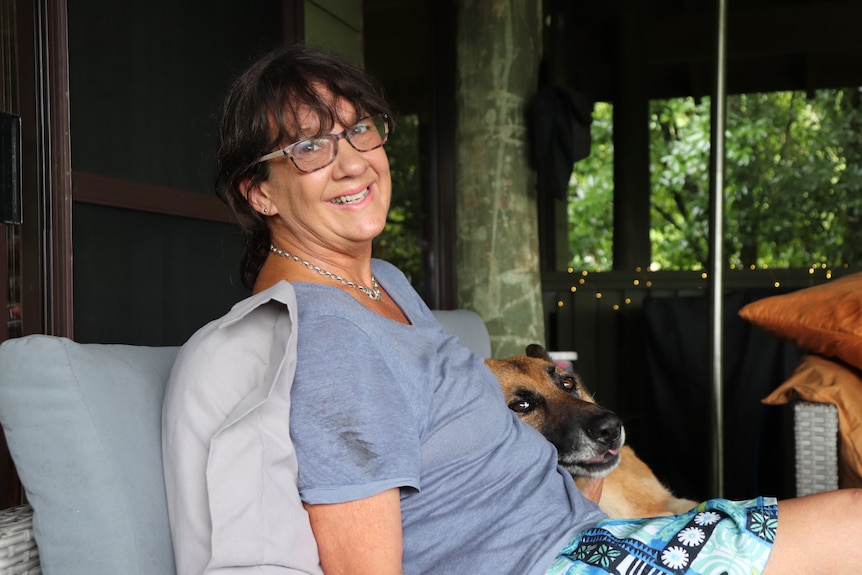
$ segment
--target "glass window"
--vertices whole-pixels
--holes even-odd
[[[729,95],[727,112],[725,194],[725,256],[731,266],[744,268],[853,267],[862,263],[862,193],[862,148],[857,137],[862,124],[862,91],[857,88],[818,90],[809,97],[803,91]],[[652,269],[706,269],[709,255],[709,193],[710,99],[677,98],[650,102],[651,223],[650,234]],[[571,179],[569,209],[569,239],[574,269],[608,269],[612,268],[613,134],[611,106],[598,103],[594,109],[591,157],[578,163]]]
[[[423,248],[422,201],[420,181],[419,142],[419,120],[417,114],[398,116],[397,127],[386,145],[392,180],[392,198],[384,232],[375,241],[374,256],[390,262],[400,269],[418,290],[423,284]]]
[[[613,105],[599,102],[594,105],[591,133],[592,142],[590,156],[576,163],[570,182],[567,214],[569,226],[569,245],[571,257],[570,266],[576,269],[611,269],[613,262],[613,205],[614,181]]]

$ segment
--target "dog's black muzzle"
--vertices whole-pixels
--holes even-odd
[[[588,421],[584,427],[585,432],[589,438],[608,449],[617,449],[621,446],[622,432],[623,427],[621,419],[614,413],[610,411],[605,411],[594,416]]]

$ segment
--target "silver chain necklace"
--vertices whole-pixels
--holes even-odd
[[[305,266],[321,275],[326,276],[345,285],[359,290],[373,300],[378,301],[382,300],[382,296],[380,288],[374,276],[371,277],[371,288],[369,288],[345,279],[337,275],[325,270],[286,251],[280,249],[271,244],[269,250],[276,254],[294,261]]]

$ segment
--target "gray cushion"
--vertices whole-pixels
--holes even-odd
[[[486,325],[480,315],[474,311],[465,309],[457,309],[453,310],[432,310],[433,314],[439,323],[450,333],[456,336],[462,344],[481,357],[486,359],[491,358],[491,347],[489,335]]]
[[[42,561],[43,573],[71,575],[171,575],[175,573],[167,513],[161,460],[160,425],[164,388],[178,349],[120,345],[78,344],[60,337],[31,336],[4,342],[0,348],[0,418],[15,465],[34,510],[34,530]]]

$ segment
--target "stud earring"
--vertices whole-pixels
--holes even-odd
[[[269,209],[268,211],[268,208],[264,207],[266,208],[263,208],[263,212],[266,213],[268,213]]]

